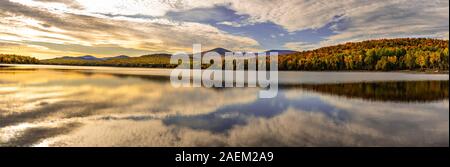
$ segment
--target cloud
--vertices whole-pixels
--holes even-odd
[[[222,7],[219,7],[215,8],[197,8],[184,11],[174,12],[170,12],[166,13],[164,17],[166,17],[172,20],[182,21],[195,22],[219,22],[233,19],[233,15],[232,17],[233,12],[228,9]]]
[[[320,42],[312,44],[306,48],[315,48],[353,41],[358,41],[381,38],[412,37],[427,37],[448,39],[449,23],[448,25],[449,14],[449,0],[434,0],[425,2],[422,0],[386,0],[372,1],[350,0],[335,1],[323,0],[312,1],[304,0],[280,0],[274,1],[266,0],[262,2],[259,0],[237,1],[231,0],[229,7],[241,14],[250,15],[249,19],[254,22],[272,22],[281,26],[290,32],[301,31],[311,29],[318,29],[324,27],[329,23],[337,21],[336,19],[340,19],[346,21],[343,23],[338,23],[329,28],[337,34],[325,38]],[[288,47],[294,45],[305,45],[301,43],[286,43]],[[306,39],[296,39],[300,42]]]
[[[4,42],[0,41],[0,47],[14,47],[21,46],[21,44],[12,42]]]
[[[239,23],[236,22],[224,21],[222,22],[216,23],[219,25],[224,25],[234,27],[242,27],[243,25]]]
[[[216,1],[217,4],[225,5],[237,12],[237,14],[248,15],[251,22],[272,22],[281,26],[290,32],[300,31],[310,29],[318,29],[338,19],[345,21],[344,23],[337,23],[330,28],[338,34],[330,36],[315,44],[315,47],[327,46],[352,41],[359,41],[371,39],[382,38],[411,37],[427,37],[448,39],[449,23],[448,25],[449,13],[449,0],[434,0],[430,1],[416,0],[386,0],[372,1],[350,0],[335,1],[323,0],[312,1],[304,0],[279,0],[275,1],[267,0],[263,1],[257,0],[240,1],[236,0],[229,0],[227,1]],[[229,23],[224,24],[233,25]]]
[[[345,42],[382,38],[411,37],[430,37],[435,38],[448,39],[449,24],[448,23],[449,1],[444,1],[437,0],[425,3],[422,1],[395,1],[384,5],[378,4],[375,6],[368,6],[360,9],[349,14],[349,22],[346,29],[342,31],[338,31],[338,34],[329,37],[319,44],[322,46],[332,45]]]
[[[29,42],[25,41],[24,43],[29,44],[27,45],[41,46],[47,48],[51,50],[56,50],[64,52],[69,52],[83,53],[93,55],[102,55],[100,54],[109,55],[123,54],[134,55],[143,55],[149,53],[149,51],[147,50],[142,50],[130,48],[125,48],[115,44],[106,44],[87,46],[76,44],[59,44],[43,42]]]
[[[318,45],[313,43],[303,42],[289,42],[285,44],[284,47],[292,50],[302,51],[309,50],[317,49],[318,47]]]
[[[258,48],[258,42],[250,38],[239,36],[229,34],[210,25],[192,22],[178,22],[165,19],[154,19],[119,17],[104,17],[97,15],[86,15],[79,13],[59,13],[37,7],[33,7],[18,3],[7,1],[0,1],[0,11],[8,16],[2,18],[2,21],[10,23],[0,25],[0,32],[6,32],[18,35],[7,39],[18,42],[25,41],[40,42],[44,41],[58,44],[83,45],[87,47],[92,47],[100,45],[117,45],[123,48],[136,49],[150,52],[163,50],[167,52],[184,51],[189,51],[193,43],[201,43],[205,49],[221,46],[232,49],[246,49],[253,50]],[[97,53],[97,55],[104,56],[109,56],[103,53]],[[63,55],[65,50],[59,50]]]
[[[38,2],[53,3],[60,3],[65,5],[71,8],[78,9],[84,9],[84,7],[79,3],[75,0],[34,0]]]
[[[224,6],[237,12],[236,14],[248,16],[247,22],[257,23],[272,22],[281,26],[290,32],[321,28],[338,19],[344,20],[346,23],[338,23],[329,27],[338,34],[323,39],[321,43],[315,43],[316,47],[326,46],[351,41],[359,41],[377,38],[414,37],[428,37],[448,39],[449,23],[448,25],[449,14],[449,0],[433,0],[424,2],[423,0],[381,0],[377,1],[347,0],[338,1],[320,0],[313,1],[305,0],[249,0],[245,1],[235,0],[222,0],[204,1],[180,0],[175,3],[169,3],[166,1],[157,1],[163,6],[168,5],[161,14],[172,10],[179,11],[190,10],[196,8],[210,8],[216,6]],[[218,24],[240,27],[242,26],[235,22],[225,21]]]

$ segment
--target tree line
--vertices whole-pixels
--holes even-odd
[[[402,39],[387,39],[375,40],[353,43],[348,43],[335,46],[326,47],[310,51],[305,51],[287,55],[279,56],[279,69],[282,70],[377,70],[381,71],[398,70],[409,70],[422,69],[449,70],[448,40],[444,40],[420,38],[404,38]]]
[[[39,60],[33,57],[17,55],[13,54],[0,54],[0,63],[9,64],[38,64],[39,62]]]

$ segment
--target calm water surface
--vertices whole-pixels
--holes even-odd
[[[258,88],[230,88],[224,89],[202,88],[173,88],[166,76],[168,70],[153,70],[145,71],[115,68],[83,70],[77,70],[65,68],[44,69],[30,66],[17,68],[5,67],[0,68],[0,146],[449,146],[449,118],[448,75],[434,75],[391,73],[332,73],[284,72],[280,73],[280,90],[277,97],[272,99],[258,99]],[[151,73],[156,75],[140,75]]]

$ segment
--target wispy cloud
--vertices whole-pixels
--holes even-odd
[[[316,49],[319,47],[316,44],[304,42],[289,42],[284,45],[284,47],[285,47],[289,49],[301,51]]]

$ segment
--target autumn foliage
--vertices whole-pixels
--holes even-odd
[[[440,70],[448,70],[449,66],[448,45],[448,40],[429,39],[421,38],[403,38],[401,39],[387,39],[375,40],[353,43],[348,43],[335,46],[326,47],[314,50],[285,55],[279,57],[279,69],[282,70],[379,70],[383,71],[396,70],[433,69]]]
[[[35,64],[39,63],[39,60],[35,58],[27,56],[23,56],[11,54],[0,54],[0,63],[11,64]]]

